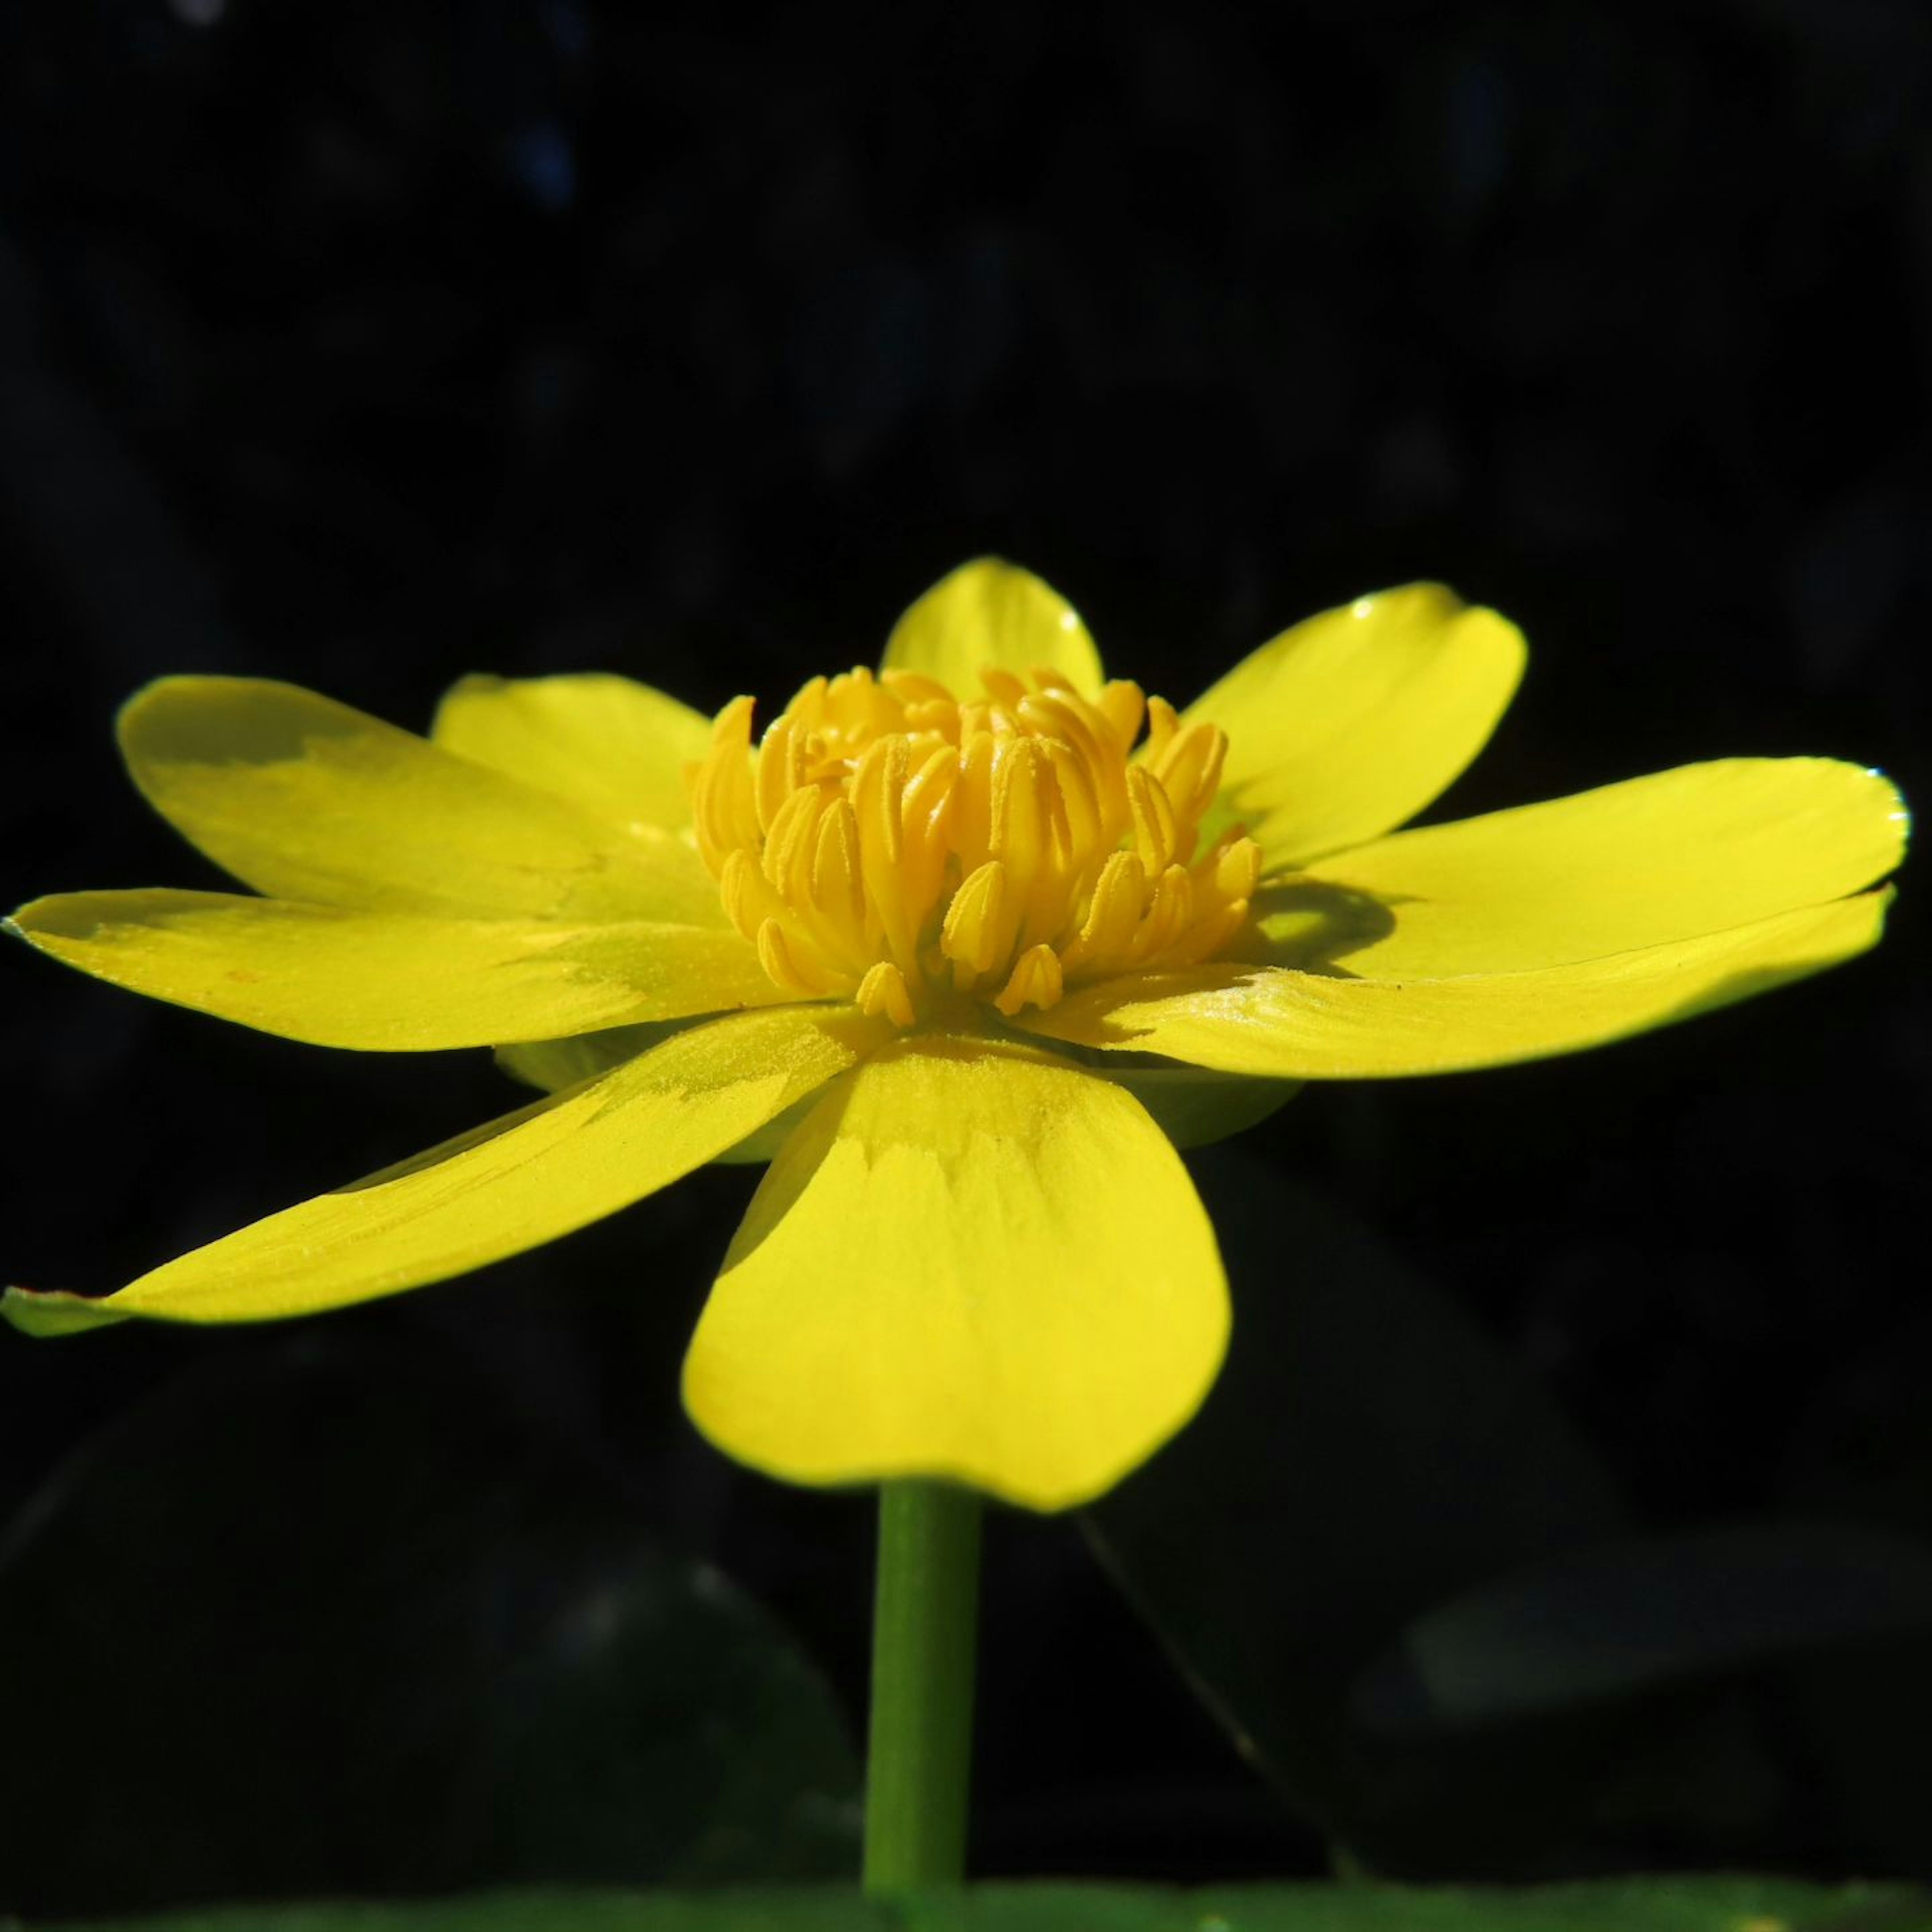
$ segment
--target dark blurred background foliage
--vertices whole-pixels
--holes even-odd
[[[1705,755],[1819,752],[1883,766],[1924,800],[1932,274],[1932,18],[1910,0],[1696,0],[1680,7],[1294,3],[1267,10],[820,5],[759,14],[582,1],[66,0],[0,9],[0,556],[8,590],[5,890],[217,882],[133,795],[111,749],[112,707],[144,679],[178,669],[284,676],[414,725],[464,671],[626,670],[705,706],[873,657],[896,610],[954,562],[994,549],[1039,569],[1082,608],[1114,665],[1179,700],[1289,620],[1382,584],[1437,575],[1526,626],[1533,669],[1496,741],[1438,815],[1528,801]],[[1414,1876],[1542,1876],[1676,1864],[1930,1872],[1932,1324],[1916,1240],[1932,1050],[1911,876],[1884,952],[1808,986],[1588,1059],[1414,1084],[1314,1089],[1238,1147],[1197,1156],[1238,1294],[1237,1370],[1198,1429],[1090,1527],[999,1517],[989,1546],[976,1866],[1185,1877],[1324,1870],[1333,1849]],[[409,1889],[496,1876],[689,1878],[840,1868],[866,1652],[867,1502],[782,1490],[721,1463],[676,1410],[677,1356],[752,1177],[729,1170],[473,1281],[292,1328],[0,1341],[0,1905],[54,1912],[234,1892]],[[10,1279],[104,1291],[182,1248],[514,1104],[487,1058],[334,1057],[113,994],[16,950],[6,959]],[[1090,1540],[1162,1628],[1158,1642],[1082,1546]],[[725,1775],[764,1748],[796,1788]]]

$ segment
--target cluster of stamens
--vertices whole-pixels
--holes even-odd
[[[1237,828],[1198,854],[1200,824],[1216,794],[1227,741],[1217,727],[1181,722],[1171,706],[1127,682],[1110,682],[1090,700],[1053,670],[982,672],[984,697],[962,700],[936,680],[904,670],[857,670],[808,682],[753,746],[752,699],[736,698],[717,716],[710,751],[689,772],[698,845],[734,925],[757,946],[764,970],[778,987],[802,998],[845,996],[905,1027],[947,995],[988,999],[1005,1016],[1054,1005],[1067,989],[1130,971],[1192,964],[1216,954],[1244,922],[1260,867],[1258,848]]]

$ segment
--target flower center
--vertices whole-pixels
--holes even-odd
[[[985,696],[961,700],[936,680],[904,670],[860,670],[808,683],[753,746],[752,699],[736,698],[717,716],[710,752],[689,771],[698,842],[733,924],[757,946],[763,968],[777,986],[802,998],[846,996],[906,1027],[947,994],[989,1000],[1005,1016],[1054,1005],[1066,989],[1134,970],[1192,965],[1216,953],[1244,922],[1260,867],[1258,848],[1236,828],[1198,855],[1199,826],[1217,790],[1227,739],[1214,725],[1181,723],[1170,704],[1117,680],[1090,700],[1053,670],[982,672]],[[1144,717],[1148,736],[1130,758]]]

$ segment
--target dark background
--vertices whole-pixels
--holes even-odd
[[[665,10],[650,26],[610,0],[66,0],[0,10],[0,571],[7,586],[4,890],[216,881],[145,809],[117,766],[115,704],[172,670],[286,676],[419,727],[470,671],[614,668],[706,708],[873,658],[894,615],[952,565],[996,550],[1046,576],[1082,610],[1112,667],[1180,701],[1296,617],[1374,586],[1439,576],[1523,625],[1532,643],[1522,695],[1438,815],[1460,814],[1734,752],[1826,754],[1882,766],[1922,798],[1932,297],[1932,20],[1909,0],[1205,7],[1091,15],[1034,7]],[[1222,1227],[1250,1376],[1294,1371],[1318,1394],[1247,1390],[1282,1433],[1221,1452],[1204,1425],[1163,1510],[1225,1508],[1214,1592],[1264,1630],[1292,1587],[1336,1606],[1342,1652],[1408,1710],[1389,1646],[1449,1597],[1568,1550],[1635,1538],[1648,1554],[1612,1584],[1558,1577],[1523,1614],[1544,1634],[1583,1625],[1611,1694],[1559,1685],[1528,1727],[1486,1708],[1477,1752],[1519,1822],[1412,1828],[1427,1807],[1286,1776],[1298,1816],[1196,1705],[1069,1524],[1000,1516],[989,1545],[976,1860],[982,1869],[1198,1877],[1325,1868],[1309,1819],[1375,1864],[1426,1876],[1570,1874],[1640,1865],[1775,1864],[1820,1874],[1932,1868],[1932,1320],[1917,1238],[1932,1036],[1911,878],[1874,958],[1766,1000],[1586,1059],[1427,1082],[1313,1090],[1236,1148],[1196,1160]],[[859,1709],[870,1514],[863,1498],[790,1493],[722,1465],[688,1430],[674,1396],[683,1341],[752,1177],[697,1175],[660,1200],[484,1277],[292,1328],[0,1342],[0,1902],[46,1912],[226,1892],[404,1888],[502,1874],[650,1877],[689,1868],[603,1848],[425,1849],[425,1805],[447,1822],[454,1733],[413,1739],[376,1814],[362,1768],[408,1644],[377,1662],[391,1611],[344,1606],[355,1528],[429,1454],[436,1521],[509,1485],[521,1524],[596,1516],[595,1570],[628,1532],[735,1578],[796,1635],[850,1714]],[[5,958],[8,1279],[102,1292],[198,1241],[514,1103],[482,1054],[381,1060],[290,1046],[90,985],[17,948]],[[1325,1373],[1317,1341],[1275,1364],[1260,1341],[1282,1309],[1365,1307],[1364,1241],[1584,1459],[1593,1502],[1495,1539],[1499,1468],[1532,1462],[1449,1388],[1414,1402],[1378,1377],[1377,1348],[1426,1385],[1437,1358],[1411,1324]],[[1347,1611],[1354,1570],[1401,1569],[1425,1524],[1436,1554],[1395,1595]],[[1294,1694],[1222,1684],[1235,1722],[1297,1733]],[[1169,1636],[1210,1681],[1231,1651],[1197,1600]],[[1123,1491],[1115,1552],[1178,1601]],[[1329,1511],[1318,1563],[1280,1486]],[[1561,1760],[1570,1794],[1548,1814],[1520,1802]],[[292,1810],[336,1821],[297,1848],[276,1837]]]

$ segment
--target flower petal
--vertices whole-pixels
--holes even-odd
[[[693,848],[660,830],[628,832],[379,720],[296,686],[257,679],[190,676],[166,679],[135,694],[120,713],[120,740],[132,775],[152,803],[208,856],[256,890],[275,897],[380,910],[561,917],[661,919],[694,924],[724,924],[716,890]]]
[[[1296,864],[1381,836],[1425,808],[1466,768],[1490,736],[1522,676],[1526,650],[1516,628],[1490,609],[1467,607],[1444,586],[1424,583],[1384,592],[1304,620],[1254,652],[1194,702],[1184,717],[1220,724],[1229,737],[1219,811],[1209,832],[1238,820],[1258,842],[1269,868]]]
[[[533,1104],[382,1172],[272,1216],[166,1264],[104,1299],[8,1289],[0,1312],[28,1332],[53,1333],[140,1316],[200,1323],[277,1318],[358,1302],[450,1277],[554,1239],[651,1194],[742,1138],[788,1105],[849,1066],[890,1030],[844,1008],[796,1006],[728,1017],[682,1033],[596,1081]]]
[[[1058,1060],[976,1040],[923,1038],[897,1042],[829,1091],[778,1154],[754,1198],[701,1318],[685,1366],[684,1400],[699,1428],[733,1456],[790,1480],[829,1484],[916,1475],[955,1479],[1036,1510],[1063,1509],[1099,1495],[1138,1465],[1192,1414],[1219,1370],[1228,1324],[1225,1282],[1211,1229],[1178,1156],[1139,1105],[1120,1088]]]
[[[571,800],[619,828],[647,826],[676,831],[689,824],[692,818],[683,774],[686,764],[702,758],[710,745],[711,726],[701,714],[652,687],[613,674],[586,674],[514,680],[476,674],[460,681],[442,700],[429,735],[440,746],[527,785]]]
[[[916,601],[900,618],[887,640],[882,668],[907,670],[935,678],[962,698],[981,694],[980,670],[990,667],[1023,673],[1044,666],[1060,671],[1084,695],[1097,695],[1105,680],[1098,651],[1082,620],[1058,592],[1031,573],[998,558],[981,558],[957,568]]]
[[[1788,913],[1730,930],[1606,957],[1522,971],[1399,981],[1334,976],[1229,962],[1112,982],[1023,1019],[1026,1031],[1084,1045],[1151,1052],[1201,1066],[1278,1078],[1376,1078],[1454,1071],[1541,1058],[1603,1043],[1706,1012],[1847,960],[1876,943],[1890,892],[1886,890]]]
[[[575,924],[533,920],[481,920],[377,913],[241,896],[160,890],[52,896],[25,905],[8,924],[38,948],[107,982],[268,1032],[316,1044],[362,1050],[415,1051],[496,1045],[787,1000],[760,968],[754,949],[734,931],[636,922]]]
[[[1269,1118],[1298,1094],[1301,1082],[1258,1079],[1156,1061],[1110,1076],[1141,1102],[1168,1138],[1178,1148],[1186,1149],[1213,1144],[1244,1132]]]
[[[610,1068],[657,1043],[692,1022],[669,1021],[596,1031],[569,1038],[506,1044],[496,1049],[495,1058],[500,1068],[511,1077],[547,1092],[608,1072]],[[816,1096],[808,1094],[713,1158],[720,1164],[764,1165],[770,1162],[814,1103]]]
[[[516,1081],[550,1094],[601,1076],[683,1030],[690,1023],[674,1021],[590,1031],[569,1036],[501,1044],[494,1055],[500,1070]]]
[[[1844,896],[1886,875],[1903,856],[1908,816],[1895,789],[1881,775],[1834,760],[1734,759],[1688,766],[1570,797],[1396,836],[1322,861],[1258,895],[1257,912],[1274,964],[1310,964],[1297,950],[1318,947],[1322,963],[1342,962],[1351,974],[1380,980],[1515,970],[1604,956],[1729,928]],[[1324,919],[1322,899],[1336,888],[1385,909],[1381,921]]]

